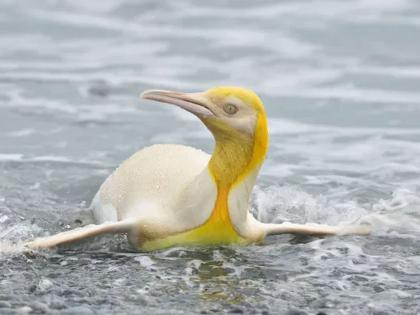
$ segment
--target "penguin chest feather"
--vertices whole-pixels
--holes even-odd
[[[149,250],[185,244],[213,244],[246,243],[246,239],[239,235],[229,213],[229,188],[219,188],[206,167],[210,157],[208,154],[193,148],[179,145],[154,145],[138,152],[122,164],[106,180],[99,191],[93,206],[95,216],[99,221],[103,218],[114,217],[118,220],[134,220],[138,222],[138,227],[129,234],[129,238],[135,247],[144,250]],[[108,214],[115,211],[114,215]]]

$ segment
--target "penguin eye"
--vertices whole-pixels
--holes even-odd
[[[238,107],[235,105],[231,103],[226,103],[225,105],[224,103],[223,109],[225,112],[226,113],[230,115],[234,115],[238,110]]]

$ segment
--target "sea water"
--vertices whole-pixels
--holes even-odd
[[[311,1],[136,1],[132,0],[58,1],[26,1],[4,0],[0,2],[0,314],[69,314],[183,314],[194,313],[299,314],[416,314],[420,310],[420,2],[407,0]],[[199,91],[218,85],[239,85],[254,89],[262,98],[269,118],[270,148],[253,194],[251,211],[263,222],[371,223],[374,228],[372,235],[322,238],[279,236],[270,237],[264,244],[246,247],[180,248],[145,254],[133,252],[123,236],[109,236],[51,251],[22,252],[19,241],[62,231],[93,222],[87,207],[99,186],[118,164],[142,147],[156,143],[182,143],[211,152],[213,141],[209,133],[195,117],[177,108],[138,100],[139,93],[148,88]]]

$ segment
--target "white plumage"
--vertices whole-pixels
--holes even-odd
[[[143,222],[158,223],[160,227],[165,226],[167,231],[193,227],[204,222],[211,212],[216,196],[216,188],[210,177],[206,167],[211,155],[199,150],[188,146],[169,144],[161,144],[144,148],[133,155],[119,166],[104,182],[96,195],[92,204],[93,213],[98,224],[108,221],[139,220]]]

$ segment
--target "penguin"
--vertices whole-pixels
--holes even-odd
[[[103,183],[93,199],[91,207],[97,223],[51,236],[36,239],[26,244],[27,248],[48,248],[85,239],[107,233],[124,233],[133,247],[139,251],[153,251],[175,246],[195,246],[244,245],[260,243],[269,235],[286,233],[316,236],[339,235],[365,235],[370,233],[370,225],[342,225],[334,226],[310,223],[304,224],[283,223],[279,224],[258,222],[250,212],[250,196],[268,149],[268,134],[267,119],[262,101],[253,91],[238,87],[215,87],[199,93],[186,93],[162,90],[148,90],[141,94],[141,99],[150,100],[177,106],[195,115],[208,129],[214,137],[214,148],[211,155],[193,147],[175,144],[157,144],[142,149],[123,162]]]

